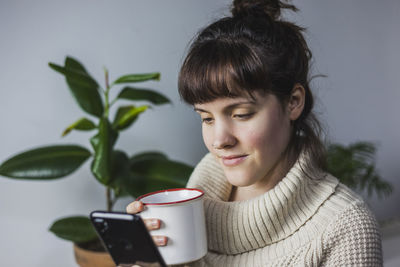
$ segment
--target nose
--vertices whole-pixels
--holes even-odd
[[[234,135],[231,128],[228,124],[224,123],[218,123],[215,125],[214,132],[214,139],[212,143],[213,148],[216,149],[225,149],[233,147],[237,142],[237,140]]]

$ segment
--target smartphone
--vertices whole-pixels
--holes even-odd
[[[116,212],[97,211],[93,211],[90,215],[91,222],[95,228],[98,235],[114,261],[118,266],[131,266],[133,263],[144,267],[147,266],[162,267],[167,266],[164,261],[157,247],[154,243],[143,221],[139,215]]]

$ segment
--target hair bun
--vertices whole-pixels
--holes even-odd
[[[260,13],[265,14],[269,16],[275,20],[279,19],[281,13],[281,9],[289,9],[293,11],[297,11],[298,10],[295,6],[291,4],[285,3],[279,0],[234,0],[231,12],[234,17],[253,15],[260,14]]]

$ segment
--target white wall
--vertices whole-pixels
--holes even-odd
[[[347,144],[356,141],[372,141],[378,145],[377,158],[377,167],[383,178],[395,185],[394,194],[388,199],[381,201],[373,197],[368,200],[378,217],[382,219],[400,215],[400,208],[398,204],[400,200],[399,162],[397,154],[400,148],[400,120],[398,116],[400,112],[400,84],[398,80],[400,73],[399,65],[400,61],[400,31],[398,27],[400,23],[400,2],[395,0],[385,1],[365,0],[361,1],[311,1],[304,1],[304,7],[299,19],[309,30],[310,45],[315,57],[315,74],[325,74],[329,77],[315,79],[315,91],[320,101],[317,107],[325,124],[329,137],[334,141]]]
[[[157,108],[144,114],[132,129],[122,134],[117,146],[131,153],[157,148],[174,158],[194,165],[205,152],[201,139],[199,120],[190,108],[181,103],[177,91],[177,73],[189,41],[197,30],[227,11],[228,0],[148,0],[144,1],[132,0],[107,1],[103,0],[71,1],[39,0],[1,0],[0,5],[0,124],[0,162],[14,153],[30,148],[47,144],[76,143],[88,146],[87,140],[92,134],[75,132],[62,139],[60,135],[65,126],[83,115],[71,96],[62,77],[46,65],[50,61],[62,64],[65,55],[71,55],[82,61],[93,76],[102,82],[103,66],[108,67],[112,79],[121,74],[159,71],[163,74],[161,81],[146,84],[163,92],[173,100],[174,105]],[[380,202],[374,198],[368,200],[378,217],[382,219],[400,215],[399,202],[399,171],[397,155],[400,146],[396,139],[400,134],[399,106],[400,94],[398,82],[400,54],[397,50],[400,45],[399,24],[400,2],[367,0],[335,1],[296,1],[301,12],[291,17],[308,28],[308,37],[314,53],[316,73],[328,74],[328,78],[314,80],[320,103],[317,107],[333,140],[344,143],[360,140],[379,142],[378,167],[383,177],[395,185],[395,193],[389,198]],[[87,214],[92,210],[105,208],[103,188],[90,176],[88,163],[72,176],[51,182],[29,182],[0,178],[0,266],[74,266],[71,244],[53,236],[47,229],[54,219],[75,214]],[[129,198],[117,204],[118,209],[123,209]]]

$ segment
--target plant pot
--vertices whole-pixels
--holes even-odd
[[[77,263],[80,267],[114,267],[116,266],[111,257],[107,252],[101,252],[88,250],[80,247],[75,244],[74,245],[74,251],[75,259]]]

